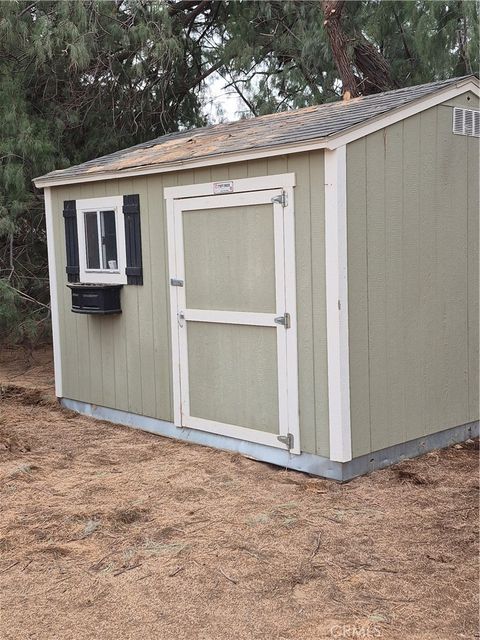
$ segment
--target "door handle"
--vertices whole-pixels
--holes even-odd
[[[183,311],[179,311],[177,314],[178,325],[181,327],[185,326],[184,325],[185,316]]]

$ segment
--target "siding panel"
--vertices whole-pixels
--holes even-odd
[[[372,445],[375,450],[389,445],[388,431],[386,427],[388,422],[387,401],[388,394],[386,373],[387,369],[387,343],[386,310],[385,304],[387,293],[386,270],[386,213],[385,164],[386,144],[383,130],[366,138],[367,198],[367,240],[369,323],[369,350],[371,433]]]
[[[405,423],[404,408],[405,404],[404,385],[408,365],[405,361],[402,309],[403,289],[403,239],[402,235],[403,223],[403,121],[390,128],[385,140],[385,242],[386,290],[385,309],[386,349],[385,360],[387,367],[386,373],[387,395],[386,409],[387,413],[387,421],[385,425],[379,426],[382,432],[379,441],[387,443],[380,446],[387,446],[405,438]]]
[[[69,388],[73,390],[77,389],[79,385],[79,367],[82,356],[82,345],[79,345],[78,340],[73,339],[68,341],[66,349],[64,366],[69,380]],[[62,278],[58,281],[63,283],[62,291],[64,308],[67,312],[64,323],[65,335],[70,336],[77,336],[77,326],[79,322],[77,314],[69,313],[71,308],[71,292],[67,285],[65,270],[66,249],[63,245],[62,255],[63,269]],[[61,201],[62,208],[64,200],[75,200],[75,189],[72,187],[67,187],[62,190]],[[63,218],[61,218],[61,209],[59,215],[61,225],[63,225]]]
[[[328,419],[325,318],[323,152],[317,152],[203,169],[180,171],[162,175],[53,189],[56,229],[59,239],[56,246],[58,271],[64,393],[66,397],[105,406],[110,406],[171,421],[173,417],[168,268],[165,207],[163,195],[163,187],[289,172],[296,172],[295,202],[299,333],[300,414],[302,450],[328,455]],[[144,282],[143,286],[125,285],[122,291],[122,314],[113,318],[101,318],[78,316],[70,311],[70,293],[66,288],[64,245],[60,201],[103,195],[122,195],[140,193]]]
[[[368,329],[367,229],[366,150],[366,139],[364,138],[351,144],[348,149],[347,160],[347,201],[349,205],[349,214],[347,218],[348,266],[349,301],[349,330],[350,352],[349,356],[350,376],[353,383],[350,390],[352,437],[352,449],[356,455],[362,455],[371,451]]]
[[[469,109],[479,109],[479,98],[472,92],[466,92],[466,93],[456,97],[443,104],[445,105],[452,106],[461,107]]]
[[[169,421],[173,421],[173,407],[171,399],[172,391],[171,357],[170,338],[169,292],[168,277],[168,264],[166,230],[166,215],[163,194],[163,186],[175,186],[177,182],[176,176],[165,176],[160,179],[148,181],[149,245],[149,264],[144,262],[144,269],[149,268],[149,276],[151,280],[151,291],[153,334],[153,350],[154,358],[152,375],[155,388],[156,407],[154,416]]]
[[[140,194],[140,206],[143,268],[144,274],[143,285],[137,286],[139,326],[141,334],[140,341],[141,374],[142,388],[142,412],[149,416],[155,416],[156,406],[155,362],[153,326],[154,325],[152,291],[151,266],[151,249],[150,244],[151,238],[150,221],[159,215],[158,204],[150,199],[147,178],[142,178],[135,182],[135,192]],[[143,209],[147,212],[144,216]]]
[[[126,353],[126,364],[128,399],[128,410],[135,413],[143,413],[142,378],[146,372],[142,371],[141,350],[141,335],[139,319],[139,289],[145,286],[125,285],[122,291],[122,317],[124,318]],[[119,180],[117,184],[118,195],[135,194],[140,194],[140,204],[143,226],[143,218],[150,214],[147,210],[144,215],[142,209],[147,201],[142,179],[127,179]],[[144,242],[144,234],[142,230],[142,242]]]
[[[129,396],[128,387],[128,370],[127,347],[126,337],[127,335],[127,321],[124,311],[122,314],[113,318],[109,328],[113,345],[113,358],[115,369],[114,373],[115,387],[115,406],[122,410],[128,410],[128,400]],[[107,189],[107,195],[123,195],[118,179],[113,182],[111,189]],[[126,298],[128,298],[127,287],[124,286],[121,295],[122,308],[124,307]],[[89,185],[84,185],[87,189]]]
[[[365,453],[370,431],[372,451],[473,420],[478,418],[478,281],[478,140],[452,134],[452,107],[441,105],[351,144],[347,148],[347,176],[351,390],[353,441],[354,457]],[[366,207],[366,228],[362,225]],[[369,381],[367,399],[365,376]],[[467,157],[470,176],[467,183]]]
[[[404,433],[407,441],[417,437],[419,420],[423,425],[423,396],[421,386],[418,382],[422,376],[421,358],[418,353],[418,337],[422,329],[420,313],[421,285],[420,269],[421,241],[420,236],[421,212],[419,175],[421,171],[421,115],[405,120],[403,140],[404,147],[403,162],[403,196],[404,202],[402,240],[404,257],[402,275],[402,326],[404,353],[404,364],[403,375],[405,404],[404,409]]]
[[[328,422],[329,418],[328,405],[327,345],[326,312],[325,297],[326,293],[325,282],[325,253],[324,248],[325,226],[324,180],[320,178],[324,175],[324,152],[310,152],[311,224],[310,232],[312,261],[311,265],[313,341],[315,408],[316,440],[316,452],[321,455],[328,456],[329,452],[329,435]]]
[[[440,324],[439,328],[440,350],[437,343],[438,365],[436,386],[442,389],[439,402],[436,397],[435,386],[430,391],[430,402],[435,402],[437,413],[435,423],[445,428],[456,425],[456,416],[463,415],[466,422],[468,411],[468,328],[467,275],[467,229],[468,225],[467,192],[467,166],[466,145],[464,137],[451,134],[451,109],[440,106],[437,110],[437,157],[439,169],[437,175],[438,213],[444,215],[438,215],[437,256],[437,293],[440,299],[439,312]],[[445,215],[444,206],[450,214]],[[429,433],[431,428],[427,423]]]
[[[310,175],[309,158],[307,153],[296,156],[289,156],[288,161],[288,172],[296,173],[295,204],[296,264],[297,300],[297,308],[299,312],[297,317],[298,337],[299,383],[299,406],[301,430],[301,445],[303,450],[310,452],[316,452],[315,403],[313,343],[312,272],[311,229]]]
[[[415,432],[420,436],[426,434],[426,425],[434,419],[435,407],[431,407],[429,416],[430,401],[430,382],[437,366],[437,356],[435,350],[435,345],[438,339],[438,312],[435,275],[436,265],[437,208],[438,204],[435,186],[436,182],[437,142],[436,137],[436,110],[420,115],[421,126],[420,137],[421,150],[420,173],[420,226],[419,231],[421,248],[419,273],[420,279],[420,332],[415,341],[420,359],[421,377],[418,382],[421,386],[422,394],[422,414],[416,422]]]
[[[479,160],[479,139],[469,138],[467,143],[468,147],[468,180],[467,184],[468,194],[468,230],[467,234],[468,242],[468,360],[469,382],[469,403],[468,420],[478,419],[479,401],[479,281],[479,182],[478,178]]]

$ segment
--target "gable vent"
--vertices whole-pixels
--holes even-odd
[[[455,107],[453,110],[453,132],[454,134],[471,136],[480,137],[480,111],[477,111]]]

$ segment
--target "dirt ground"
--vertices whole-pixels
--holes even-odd
[[[32,355],[4,349],[0,354],[0,639],[84,639],[315,640],[321,638],[376,638],[402,640],[448,640],[477,637],[477,516],[478,496],[477,453],[474,442],[433,453],[343,485],[260,463],[233,454],[178,442],[83,417],[59,408],[53,396],[52,356],[49,349],[39,349]]]

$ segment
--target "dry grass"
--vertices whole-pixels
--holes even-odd
[[[477,632],[477,513],[478,497],[477,456],[473,443],[422,457],[343,485],[255,462],[237,455],[181,443],[78,416],[59,408],[52,398],[51,355],[44,349],[27,361],[4,351],[0,406],[0,636],[3,640],[36,639],[206,639],[306,639],[350,637],[437,640],[474,637]]]

